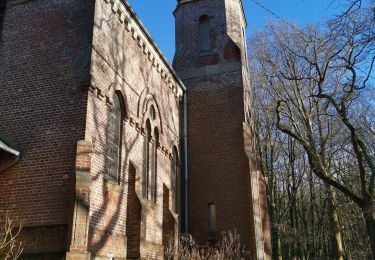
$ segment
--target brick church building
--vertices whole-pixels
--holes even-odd
[[[128,3],[123,0],[0,0],[0,220],[7,211],[22,224],[23,259],[163,259],[165,246],[171,241],[177,242],[182,233],[190,234],[200,245],[219,240],[221,231],[237,230],[241,237],[241,241],[252,253],[255,259],[270,259],[270,240],[266,206],[266,194],[256,154],[255,132],[249,85],[245,35],[246,21],[241,0],[179,0],[174,13],[176,24],[176,51],[172,68]]]

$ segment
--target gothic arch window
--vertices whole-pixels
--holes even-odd
[[[2,30],[5,14],[6,4],[7,0],[0,0],[0,38],[1,40]]]
[[[151,125],[150,120],[147,120],[146,123],[145,135],[144,144],[144,154],[143,159],[144,157],[143,178],[143,190],[142,188],[143,197],[147,199],[149,198],[150,178],[149,174],[150,172],[150,143],[152,139],[151,134]]]
[[[156,202],[157,198],[157,149],[159,141],[159,133],[157,128],[155,128],[154,131],[154,140],[152,144],[152,158],[149,158],[152,160],[151,165],[152,165],[151,174],[151,200],[154,202]]]
[[[107,168],[106,177],[113,180],[117,182],[119,179],[119,174],[121,166],[120,157],[121,150],[122,130],[122,120],[123,116],[122,105],[122,100],[119,93],[115,92],[113,96],[113,100],[112,104],[110,108],[110,112],[108,120],[107,148]]]
[[[178,152],[176,147],[173,148],[172,161],[172,165],[171,163],[172,171],[172,182],[173,202],[173,208],[175,212],[179,213],[180,209],[179,204],[180,206],[180,174],[179,163]]]
[[[204,15],[199,18],[199,24],[200,42],[200,50],[202,51],[206,51],[210,50],[211,46],[210,27],[210,18],[206,15]]]

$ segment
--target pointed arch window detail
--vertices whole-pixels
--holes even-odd
[[[210,18],[206,15],[204,15],[200,17],[199,22],[200,43],[200,50],[203,51],[207,51],[211,49],[211,45],[210,28]]]
[[[157,202],[158,172],[158,154],[159,138],[158,119],[156,110],[154,105],[151,105],[148,110],[148,117],[146,121],[145,128],[144,148],[143,155],[143,161],[142,184],[142,197],[155,203]]]
[[[119,95],[116,91],[113,96],[113,102],[110,108],[110,112],[108,124],[107,149],[107,170],[106,177],[111,179],[117,181],[119,180],[120,162],[120,153],[122,129],[122,114],[123,114]]]

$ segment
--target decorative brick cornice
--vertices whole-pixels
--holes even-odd
[[[121,23],[124,23],[126,31],[132,34],[132,39],[137,41],[137,46],[142,49],[142,53],[147,56],[148,59],[160,74],[162,78],[174,94],[176,98],[181,99],[185,90],[184,85],[168,62],[139,19],[127,1],[117,0],[104,0],[107,4],[111,4],[111,8],[112,12],[118,15],[118,18]]]

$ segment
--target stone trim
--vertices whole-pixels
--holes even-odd
[[[159,105],[154,96],[155,95],[148,90],[150,89],[146,87],[142,92],[138,98],[137,111],[137,116],[141,122],[142,130],[144,130],[147,119],[149,119],[151,124],[151,128],[153,129],[156,127],[158,128],[160,137],[164,133],[163,128],[163,120]],[[149,111],[151,106],[153,106],[155,110],[155,114],[156,118],[155,119],[151,119],[149,115]],[[144,134],[144,131],[142,131],[142,134]]]
[[[229,63],[225,63],[214,65],[206,66],[199,68],[193,68],[184,70],[179,73],[180,77],[184,80],[188,79],[197,78],[204,76],[209,76],[219,74],[236,71],[240,71],[242,70],[242,66],[241,62],[227,62]]]
[[[8,1],[10,5],[15,5],[13,6],[17,5],[22,4],[33,1],[35,0],[11,0],[13,1]]]
[[[176,8],[173,13],[175,14],[180,7],[185,4],[190,3],[194,3],[202,1],[203,0],[178,0],[178,4]],[[242,0],[236,0],[234,1],[238,1],[240,2],[243,18],[245,22],[245,27],[247,27],[247,21],[244,8],[243,5],[243,4]]]
[[[149,61],[151,61],[153,65],[160,74],[162,78],[172,91],[175,94],[176,98],[181,98],[185,90],[184,85],[177,75],[153,40],[148,32],[127,1],[117,0],[104,0],[107,4],[111,4],[111,9],[113,13],[118,15],[118,18],[120,22],[125,24],[125,29],[132,34],[132,39],[136,41],[138,46],[143,50],[143,54],[147,56]]]

